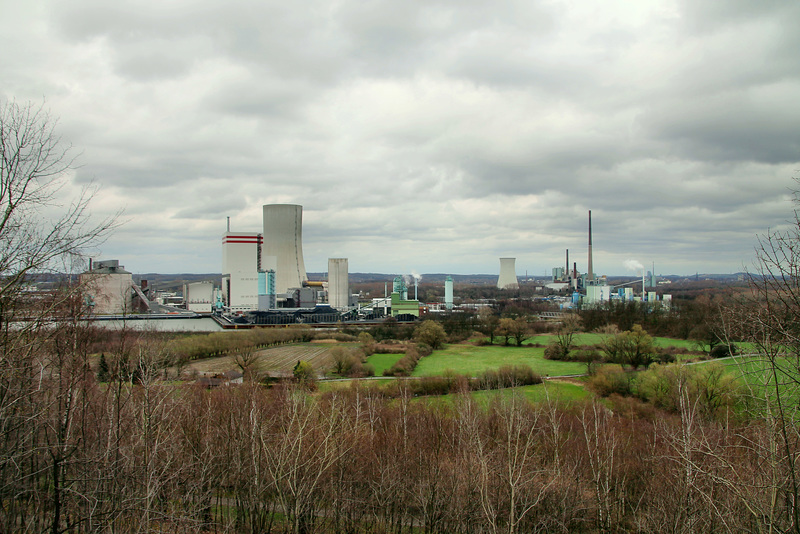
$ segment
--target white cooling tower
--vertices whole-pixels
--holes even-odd
[[[348,258],[328,258],[328,298],[330,306],[334,308],[339,309],[348,307],[349,301],[349,283],[348,262]]]
[[[302,206],[287,204],[263,205],[263,256],[276,256],[276,270],[275,289],[278,294],[286,293],[289,288],[299,288],[307,279],[302,250]]]
[[[497,284],[497,287],[501,289],[518,289],[519,287],[515,269],[515,258],[500,258],[500,272]]]

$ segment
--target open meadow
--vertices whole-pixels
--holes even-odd
[[[544,359],[544,347],[553,340],[553,335],[538,335],[526,340],[522,346],[482,345],[471,343],[448,344],[443,348],[420,360],[412,375],[416,377],[437,376],[452,372],[472,376],[507,365],[528,365],[538,374],[544,377],[551,376],[578,375],[586,373],[586,363],[550,360]],[[333,363],[330,351],[335,346],[356,347],[353,343],[329,343],[309,342],[276,346],[257,351],[256,356],[257,365],[262,371],[278,374],[290,373],[299,360],[308,361],[320,375],[330,373]],[[225,355],[192,361],[186,368],[190,373],[207,374],[221,373],[238,367],[233,355]],[[368,356],[367,363],[373,366],[376,376],[381,376],[384,370],[389,368],[401,358],[402,354],[376,354]],[[694,347],[692,341],[666,338],[653,338],[658,347],[674,347],[691,351]],[[602,341],[603,335],[589,333],[575,335],[575,346],[599,345]]]
[[[773,398],[779,393],[783,400],[794,408],[800,404],[800,370],[798,359],[792,356],[779,356],[774,359],[774,366],[762,355],[741,355],[714,361],[721,363],[729,373],[739,377],[749,396],[755,399]]]
[[[582,374],[586,372],[586,364],[575,362],[552,361],[544,359],[544,348],[525,346],[520,347],[492,345],[488,346],[480,346],[465,344],[450,344],[428,356],[421,359],[414,371],[413,376],[435,376],[444,374],[449,371],[470,376],[475,376],[489,369],[495,369],[507,365],[528,365],[538,374],[542,376],[556,376]]]

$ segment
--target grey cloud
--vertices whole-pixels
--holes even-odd
[[[643,128],[663,142],[670,143],[679,154],[700,160],[727,161],[752,161],[777,164],[798,161],[800,153],[800,134],[796,127],[800,118],[797,106],[792,105],[798,84],[788,91],[782,92],[765,91],[762,95],[735,92],[668,105],[642,114],[640,120]]]
[[[562,262],[565,247],[579,260],[585,248],[586,209],[594,210],[597,246],[610,260],[596,255],[595,264],[622,271],[620,257],[635,253],[653,256],[657,264],[691,270],[694,262],[730,270],[751,252],[749,241],[758,231],[784,223],[792,208],[785,199],[800,160],[799,57],[798,7],[789,2],[659,2],[623,6],[588,3],[437,1],[422,3],[309,1],[301,4],[239,2],[137,3],[80,0],[15,8],[17,24],[37,31],[23,55],[0,64],[3,95],[40,98],[44,92],[67,137],[83,153],[75,181],[96,181],[112,192],[104,202],[129,198],[132,222],[106,245],[121,255],[140,253],[149,270],[178,271],[189,257],[197,269],[219,264],[219,239],[225,215],[233,215],[237,227],[259,230],[260,203],[295,202],[306,206],[306,263],[323,266],[332,249],[363,271],[407,267],[456,272],[494,272],[497,255],[517,255],[519,268],[545,270]],[[0,43],[11,50],[27,36],[0,20]]]
[[[722,3],[711,0],[679,0],[678,5],[680,14],[685,17],[687,30],[701,33],[717,31],[722,27],[743,25],[754,20],[768,18],[781,22],[796,20],[800,9],[796,3],[779,0],[765,0],[754,2],[747,0],[730,0]]]

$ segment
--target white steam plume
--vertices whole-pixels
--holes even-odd
[[[642,271],[644,270],[644,266],[638,261],[637,260],[629,259],[624,262],[624,265],[627,269],[635,272],[640,270]]]

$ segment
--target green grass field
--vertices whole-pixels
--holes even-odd
[[[317,382],[318,391],[321,393],[351,388],[355,382],[359,382],[362,387],[369,388],[381,388],[386,387],[393,382],[397,380],[396,378],[383,378],[379,379],[368,379],[370,380],[356,379],[330,380],[321,380]]]
[[[677,348],[689,350],[695,350],[696,346],[694,341],[690,340],[677,339],[660,337],[653,337],[655,344],[659,347],[666,347],[673,346]],[[601,344],[606,336],[594,333],[581,333],[576,335],[574,339],[576,346]],[[551,334],[546,335],[540,335],[534,336],[524,342],[524,344],[534,344],[538,343],[542,345],[547,345],[552,342],[555,336]]]
[[[537,373],[543,376],[556,376],[586,373],[586,365],[578,362],[567,362],[546,360],[543,356],[545,346],[553,341],[554,335],[539,335],[526,340],[523,347],[496,345],[479,346],[468,344],[452,344],[420,360],[412,376],[434,376],[443,374],[448,371],[474,376],[488,369],[496,369],[504,365],[528,365]],[[657,337],[653,339],[658,347],[666,347],[673,346],[681,349],[694,350],[693,341],[667,338]],[[604,338],[601,334],[585,333],[574,336],[576,346],[600,344]],[[380,373],[376,364],[376,375]],[[537,343],[543,346],[534,347]]]
[[[373,354],[367,358],[367,363],[372,365],[374,368],[375,376],[382,376],[384,370],[392,367],[404,354]]]
[[[470,394],[483,405],[487,405],[493,399],[498,396],[507,396],[517,393],[522,393],[528,401],[535,403],[544,402],[550,400],[560,402],[571,402],[584,399],[592,394],[579,384],[563,381],[546,381],[541,384],[497,390],[475,391]],[[352,387],[356,379],[350,380],[318,381],[318,393],[348,389]],[[359,381],[362,387],[373,389],[387,388],[398,379],[382,379],[380,380],[363,380]],[[442,395],[438,396],[428,396],[416,398],[418,402],[438,403],[447,404],[453,402],[455,395]]]
[[[508,389],[473,392],[473,396],[479,401],[488,403],[497,396],[507,396],[519,392],[523,394],[527,400],[533,403],[540,403],[549,400],[560,402],[570,402],[584,399],[591,395],[585,388],[580,385],[568,382],[552,381],[546,381],[540,384]]]
[[[730,358],[709,361],[716,361],[741,378],[754,397],[763,399],[765,392],[773,397],[778,391],[791,405],[796,406],[800,400],[800,363],[797,359],[790,357],[781,357],[776,359],[777,371],[777,376],[773,376],[770,366],[766,359],[760,356],[737,356]]]
[[[593,395],[581,386],[573,383],[557,381],[546,381],[541,384],[525,386],[517,388],[509,388],[497,390],[489,390],[475,391],[470,394],[479,404],[485,408],[496,398],[506,398],[516,394],[522,394],[527,401],[536,404],[545,402],[549,400],[554,402],[565,403],[580,401]],[[421,402],[425,404],[448,407],[456,400],[456,395],[446,395],[415,398],[414,402]]]
[[[452,344],[420,360],[412,376],[434,376],[443,374],[449,370],[462,374],[474,376],[488,369],[496,369],[504,365],[528,365],[537,373],[543,376],[554,376],[578,374],[586,373],[586,364],[571,362],[552,361],[544,359],[543,355],[544,349],[535,347],[493,346],[481,346]]]

